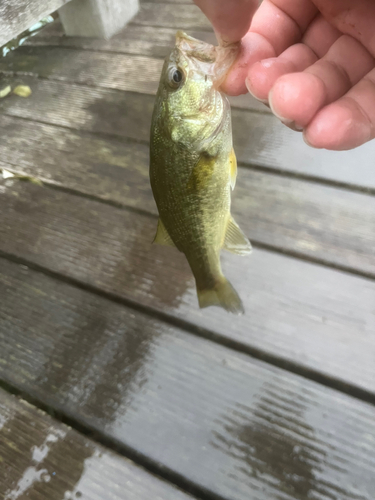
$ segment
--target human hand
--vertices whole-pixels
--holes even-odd
[[[229,42],[237,41],[242,37],[241,52],[226,79],[222,89],[230,95],[245,93],[247,89],[258,99],[269,105],[274,113],[283,123],[296,130],[303,131],[305,141],[313,147],[340,150],[351,149],[375,138],[375,2],[371,0],[290,0],[264,0],[254,15],[257,0],[194,0],[212,22],[219,39]]]

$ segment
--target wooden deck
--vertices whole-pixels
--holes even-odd
[[[11,96],[0,100],[0,168],[40,180],[42,185],[13,179],[0,180],[0,498],[7,500],[150,500],[375,500],[375,141],[347,154],[312,150],[303,143],[301,136],[286,129],[264,107],[247,96],[232,99],[235,148],[240,165],[232,212],[255,246],[251,258],[243,259],[223,253],[223,267],[244,300],[246,315],[237,319],[216,308],[199,311],[192,275],[182,255],[170,248],[151,247],[157,218],[148,178],[148,139],[151,113],[162,62],[179,27],[204,40],[214,39],[209,24],[196,7],[181,0],[161,4],[155,1],[142,4],[141,12],[124,31],[109,41],[65,37],[57,21],[0,62],[1,80],[29,85],[34,93],[27,99]]]

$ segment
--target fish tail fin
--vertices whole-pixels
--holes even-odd
[[[218,306],[233,314],[239,315],[244,314],[244,308],[241,300],[237,292],[228,280],[224,277],[211,289],[197,289],[199,304],[200,308],[203,308],[211,306]]]

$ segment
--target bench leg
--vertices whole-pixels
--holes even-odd
[[[80,36],[104,38],[109,38],[123,28],[139,10],[139,0],[73,0],[68,3],[59,9],[59,15],[65,31],[68,36]]]

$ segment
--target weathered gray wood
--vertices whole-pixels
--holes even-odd
[[[359,148],[346,152],[334,152],[309,148],[303,141],[301,136],[285,127],[274,117],[266,113],[259,114],[234,108],[232,115],[236,151],[238,159],[242,162],[259,165],[265,168],[271,168],[364,188],[375,189],[375,172],[372,159],[375,153],[375,140]],[[162,61],[154,58],[117,54],[97,53],[59,48],[33,47],[25,47],[16,51],[4,60],[0,60],[0,71],[24,73],[31,73],[51,79],[123,90],[154,94],[157,88]],[[145,108],[139,112],[144,114],[145,127],[149,127],[150,119],[151,100],[145,97]],[[117,121],[116,115],[121,114],[121,107],[112,109],[113,120]],[[118,98],[120,103],[126,98],[119,93]],[[36,109],[42,101],[40,96],[35,104]],[[89,95],[90,90],[82,90],[82,94]],[[78,91],[76,105],[79,110]],[[70,94],[67,86],[64,94]],[[8,99],[1,106],[7,106]],[[57,106],[61,97],[55,101]],[[107,125],[101,120],[103,128]],[[37,99],[34,95],[29,99]],[[19,106],[28,104],[21,102]]]
[[[158,479],[130,461],[117,455],[98,445],[65,425],[58,422],[24,401],[8,394],[0,389],[0,497],[5,500],[13,500],[24,498],[32,500],[54,500],[82,498],[89,500],[148,500],[152,498],[163,500],[194,500],[191,496]]]
[[[21,47],[6,58],[0,60],[0,71],[11,74],[15,71],[21,74],[28,73],[57,80],[117,89],[128,90],[145,93],[153,93],[157,87],[163,62],[159,59],[141,56],[134,56],[97,52],[79,51],[67,49],[55,48],[47,49],[43,47]],[[140,74],[143,74],[143,83],[140,82]]]
[[[270,245],[274,248],[318,260],[336,266],[375,276],[375,198],[366,194],[355,193],[304,181],[240,168],[233,203],[233,214],[251,239],[258,243]],[[3,116],[0,125],[0,160],[14,166],[12,170],[39,178],[114,202],[150,211],[157,214],[150,189],[148,169],[148,146],[107,137],[99,137]],[[102,107],[100,98],[96,109],[93,104],[93,115],[77,115],[75,107],[66,100],[61,101],[68,112],[77,117],[76,125],[93,123],[94,131],[97,123],[109,123],[119,102]],[[139,113],[133,108],[127,108],[125,103],[112,127],[132,129],[134,134],[148,133],[146,126],[142,119],[142,107]]]
[[[71,2],[59,9],[59,15],[65,31],[68,36],[81,36],[109,38],[125,27],[126,24],[135,16],[139,9],[139,0],[72,0]]]
[[[14,385],[46,404],[128,446],[164,467],[168,468],[215,495],[232,500],[305,500],[309,498],[328,498],[332,500],[372,500],[375,487],[374,467],[375,408],[322,386],[164,324],[157,320],[7,262],[0,261],[0,289],[1,305],[0,339],[2,355],[0,373]],[[115,457],[105,455],[91,466],[92,447],[77,446],[80,438],[70,431],[66,439],[51,444],[47,460],[54,464],[64,457],[64,471],[71,472],[73,481],[80,473],[85,458],[84,477],[74,489],[84,492],[83,483],[89,493],[105,485],[114,498],[146,498],[146,494],[136,497],[141,472],[131,466],[123,471]],[[56,431],[47,424],[42,436],[13,423],[15,442],[38,440],[39,450],[47,433]],[[175,497],[155,481],[155,492],[149,498],[171,499]],[[122,486],[127,479],[134,486],[134,495],[123,496],[127,490],[115,486],[117,479]],[[21,475],[29,459],[20,455]],[[51,475],[51,481],[42,486],[53,492],[54,479]],[[146,474],[145,493],[150,483]],[[13,425],[5,422],[4,431]],[[50,475],[54,469],[45,464]],[[70,449],[69,436],[74,436]],[[50,495],[45,498],[64,498]]]
[[[175,29],[151,27],[146,26],[130,25],[109,40],[85,37],[66,37],[60,23],[57,21],[45,27],[37,36],[28,39],[24,45],[29,46],[54,46],[67,47],[87,50],[122,53],[165,58],[170,51],[174,44],[176,31]],[[249,94],[229,98],[232,106],[244,109],[256,110],[266,113],[271,113],[268,107],[259,102]],[[213,44],[217,44],[214,32],[204,31],[189,31],[189,34],[194,37]]]
[[[157,219],[121,210],[82,198],[20,182],[8,187],[9,180],[3,183],[0,199],[0,250],[116,295],[189,322],[250,349],[306,369],[316,371],[374,394],[375,364],[375,284],[371,281],[344,274],[339,272],[258,249],[247,259],[223,253],[222,259],[225,273],[238,290],[244,302],[247,315],[235,319],[223,311],[213,308],[202,311],[198,309],[194,281],[183,255],[170,248],[151,246]],[[17,308],[20,300],[11,299]]]
[[[0,5],[0,46],[5,44],[29,28],[44,17],[50,14],[70,0],[1,0]]]
[[[194,4],[181,4],[175,5],[167,3],[153,3],[142,2],[140,8],[138,15],[133,20],[133,24],[189,30],[192,29],[207,30],[212,31],[212,26],[200,9]]]
[[[169,53],[175,42],[176,29],[144,26],[130,24],[123,30],[109,40],[97,39],[98,38],[64,36],[64,31],[59,20],[47,26],[36,36],[28,39],[24,45],[33,46],[55,46],[68,47],[80,49],[135,54],[163,58]],[[189,30],[189,34],[194,37],[210,43],[217,44],[214,32],[204,31]]]

